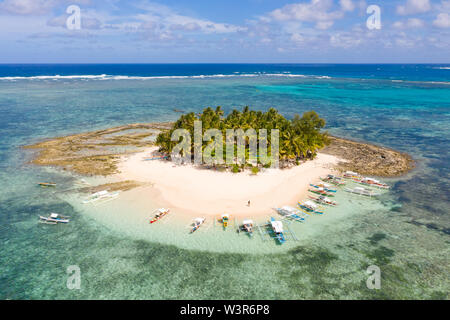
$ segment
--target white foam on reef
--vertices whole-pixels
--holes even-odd
[[[163,79],[195,79],[218,78],[247,77],[287,77],[292,78],[296,77],[303,78],[330,79],[332,78],[328,76],[304,75],[300,74],[280,73],[245,73],[239,74],[224,74],[202,75],[194,75],[186,76],[182,75],[162,76],[139,76],[117,75],[109,75],[105,74],[97,75],[54,75],[32,76],[27,77],[23,76],[14,76],[0,77],[0,80],[10,81],[25,80],[140,80]]]

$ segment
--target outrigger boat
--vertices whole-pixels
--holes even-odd
[[[229,219],[229,215],[227,214],[223,214],[221,217],[221,221],[223,225],[224,228],[227,228],[228,227]]]
[[[321,209],[315,203],[309,200],[306,201],[302,203],[300,202],[299,201],[298,205],[300,208],[304,210],[308,213],[312,213],[323,214],[323,211],[318,211]]]
[[[239,231],[244,231],[248,233],[250,235],[248,236],[253,236],[253,230],[254,224],[253,220],[248,219],[243,221],[243,225],[241,226]]]
[[[194,221],[194,226],[192,230],[191,229],[191,233],[192,233],[199,229],[201,225],[205,222],[206,218],[196,218]]]
[[[280,242],[278,243],[282,244],[286,242],[286,240],[283,233],[283,225],[281,221],[276,221],[272,216],[270,221],[271,227],[275,235],[275,238]]]
[[[52,182],[42,182],[38,183],[39,186],[44,187],[55,187],[56,185],[56,183]]]
[[[159,209],[154,212],[155,213],[156,211],[156,214],[153,219],[150,220],[150,224],[157,222],[159,220],[170,212],[170,209],[162,208]]]
[[[312,189],[308,189],[308,191],[316,194],[325,196],[334,197],[334,193],[327,191],[322,187],[315,187]]]
[[[309,196],[310,199],[315,202],[319,204],[334,206],[338,205],[336,204],[338,203],[324,196],[315,197],[311,196]]]
[[[41,223],[52,224],[54,225],[60,223],[67,223],[70,221],[67,216],[63,216],[59,214],[55,213],[51,213],[48,217],[40,216],[39,219]]]
[[[300,222],[305,220],[305,218],[304,217],[308,215],[306,214],[300,210],[289,206],[284,206],[281,208],[277,208],[278,213],[286,217]]]
[[[325,177],[326,178],[321,178],[322,181],[325,182],[333,184],[337,186],[342,186],[346,184],[346,182],[340,177],[335,176],[331,174],[330,174]]]
[[[322,188],[324,191],[329,192],[336,193],[337,191],[337,190],[330,187],[332,186],[326,183],[320,183],[316,184],[311,184],[309,185],[317,189],[318,189]]]
[[[361,187],[356,187],[352,189],[350,188],[345,188],[345,191],[350,193],[367,196],[371,197],[376,196],[378,196],[382,193],[377,193],[372,190]]]
[[[105,200],[107,201],[115,199],[119,194],[119,192],[110,193],[109,191],[105,190],[94,193],[94,194],[91,195],[85,200],[82,202],[85,204],[96,202],[101,200]]]
[[[390,186],[375,179],[367,177],[366,177],[359,181],[358,182],[358,183],[382,189],[389,189],[390,187]]]
[[[362,176],[358,173],[351,171],[346,171],[343,175],[344,178],[355,180],[355,179],[358,180],[362,178]]]

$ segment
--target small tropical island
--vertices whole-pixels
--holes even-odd
[[[87,195],[104,190],[111,192],[121,191],[127,194],[114,201],[126,202],[133,198],[133,205],[147,206],[149,199],[160,207],[169,208],[188,220],[194,217],[215,215],[221,212],[229,212],[237,217],[260,216],[267,215],[269,211],[282,205],[295,205],[301,199],[307,199],[309,185],[330,174],[339,175],[346,170],[353,170],[365,175],[390,177],[405,174],[414,166],[410,156],[387,148],[331,136],[323,129],[327,123],[314,110],[287,119],[272,108],[265,112],[252,110],[248,107],[231,111],[226,117],[221,107],[204,109],[202,113],[182,114],[175,123],[145,123],[128,125],[51,139],[24,148],[36,151],[32,164],[58,167],[81,176],[105,177],[104,182],[80,187],[76,191]],[[189,146],[191,152],[196,147],[203,151],[212,144],[219,148],[212,149],[212,156],[219,149],[225,158],[227,130],[265,129],[269,132],[273,129],[279,130],[279,168],[273,168],[271,161],[263,161],[262,156],[252,160],[249,152],[252,136],[244,136],[245,156],[244,163],[234,156],[232,163],[212,163],[206,164],[178,163],[171,160],[171,153],[181,139],[172,139],[172,135],[178,128],[193,136],[196,121],[201,121],[203,140]],[[267,146],[267,155],[270,159],[275,145],[270,133],[263,137]],[[217,129],[220,139],[205,136],[209,129]],[[238,148],[235,144],[233,151],[237,155]],[[262,140],[259,136],[256,141],[260,145]]]

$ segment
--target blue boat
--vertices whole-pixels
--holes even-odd
[[[289,206],[284,206],[281,208],[277,208],[278,213],[282,215],[287,218],[297,221],[301,222],[305,220],[305,218],[304,217],[308,215],[306,214],[300,210]],[[303,217],[301,216],[299,215],[303,215]]]
[[[278,243],[282,244],[286,242],[286,240],[283,233],[283,226],[281,221],[276,221],[272,216],[270,221],[272,229],[275,235],[275,238],[280,242]]]
[[[320,183],[318,184],[311,184],[309,185],[315,188],[320,190],[322,189],[327,192],[337,193],[337,190],[332,188],[331,187],[329,184],[325,183]]]
[[[298,205],[300,208],[304,210],[308,213],[312,213],[323,214],[323,212],[321,211],[319,211],[319,207],[313,202],[308,200],[302,203],[299,202]]]

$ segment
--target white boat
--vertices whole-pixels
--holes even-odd
[[[272,229],[275,235],[275,238],[281,243],[279,244],[283,244],[286,240],[283,233],[283,225],[281,221],[278,221],[273,218],[271,218],[270,223]]]
[[[371,197],[380,195],[380,193],[377,193],[372,190],[361,187],[356,187],[352,189],[350,188],[345,188],[345,191],[350,193],[367,196]]]
[[[319,214],[323,214],[323,211],[318,211],[322,209],[320,208],[313,202],[309,200],[306,201],[301,203],[300,201],[298,204],[299,207],[307,212],[311,212]]]
[[[243,225],[241,226],[241,230],[247,232],[251,237],[253,234],[253,230],[254,224],[253,220],[249,219],[247,219],[243,221]]]
[[[359,174],[359,173],[351,171],[346,171],[343,175],[344,178],[354,179],[358,179],[363,177]]]
[[[161,208],[152,213],[155,214],[154,219],[153,217],[150,221],[150,225],[151,224],[156,222],[166,215],[169,214],[170,210],[171,209]]]
[[[341,177],[338,177],[331,174],[328,174],[327,177],[323,178],[321,178],[322,181],[327,182],[328,182],[337,186],[341,186],[346,184]]]
[[[275,209],[278,211],[279,215],[280,214],[286,217],[286,218],[290,218],[299,221],[304,221],[306,216],[308,215],[304,213],[304,212],[296,208],[289,206],[284,206],[280,208]]]
[[[102,202],[105,201],[107,201],[115,199],[119,194],[119,192],[110,193],[109,191],[105,190],[91,194],[87,199],[83,201],[83,204],[86,204],[96,202],[102,200]]]
[[[336,204],[338,203],[324,196],[315,197],[311,196],[309,196],[310,199],[319,204],[321,204],[334,206],[338,205]]]
[[[191,233],[192,233],[199,229],[200,226],[205,222],[206,218],[196,218],[194,221],[194,226],[192,230],[191,229]]]
[[[372,178],[366,177],[359,181],[359,183],[370,186],[382,189],[389,189],[390,187],[390,186],[378,180]]]
[[[331,185],[327,183],[323,182],[320,182],[315,184],[311,184],[309,185],[319,190],[323,190],[327,192],[331,192],[335,193],[338,191],[335,189],[333,189]]]
[[[48,217],[41,216],[39,217],[40,221],[40,222],[50,224],[67,223],[70,221],[67,216],[63,216],[59,214],[55,213],[51,213]]]

